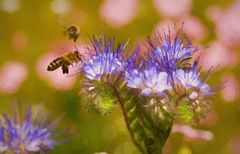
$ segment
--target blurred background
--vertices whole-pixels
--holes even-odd
[[[56,147],[52,153],[87,154],[106,152],[110,154],[137,154],[138,152],[131,142],[123,121],[120,109],[116,106],[114,112],[107,116],[93,115],[85,111],[81,105],[81,99],[79,95],[81,84],[78,76],[68,77],[62,74],[61,69],[51,72],[46,71],[48,63],[58,56],[73,49],[73,43],[63,35],[64,27],[74,24],[79,26],[81,30],[80,38],[77,42],[79,51],[84,51],[84,46],[89,43],[87,34],[101,34],[116,35],[117,40],[124,41],[130,38],[130,49],[133,49],[136,44],[144,40],[146,36],[152,35],[157,30],[175,24],[180,25],[184,23],[183,31],[193,42],[204,49],[201,55],[200,64],[204,73],[212,66],[218,66],[215,72],[209,80],[210,84],[222,83],[224,88],[219,91],[212,104],[212,113],[198,125],[189,126],[181,125],[175,125],[172,133],[164,149],[165,154],[203,154],[240,154],[240,117],[239,84],[240,69],[239,65],[240,39],[240,0],[210,0],[206,1],[198,0],[83,0],[44,0],[40,1],[34,0],[0,0],[0,111],[5,113],[9,103],[16,99],[21,104],[32,104],[37,107],[42,101],[46,111],[51,112],[51,119],[56,118],[64,113],[65,115],[58,127],[62,128],[67,127],[68,131],[62,136],[70,138],[67,142]],[[76,72],[75,67],[71,67],[71,72]]]

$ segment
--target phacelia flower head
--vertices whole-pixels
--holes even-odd
[[[91,56],[89,60],[84,61],[83,66],[83,71],[86,77],[90,80],[98,80],[102,77],[106,75],[113,74],[117,74],[121,71],[123,63],[122,58],[122,54],[124,51],[125,44],[123,43],[119,43],[115,48],[114,38],[108,38],[105,36],[101,36],[99,37],[93,36],[91,40],[92,41],[92,45],[94,49],[95,53]]]
[[[179,61],[183,60],[182,61],[186,63],[186,61],[190,60],[195,53],[198,49],[198,48],[191,43],[186,37],[180,38],[180,36],[182,29],[178,30],[175,34],[174,36],[170,31],[166,32],[164,32],[164,36],[163,37],[158,33],[155,34],[155,36],[154,40],[148,38],[147,41],[151,51],[152,51],[152,56],[156,63],[160,65],[159,67],[167,72],[172,72],[180,67]]]
[[[45,122],[46,119],[37,120],[36,117],[38,113],[34,116],[30,107],[25,113],[24,118],[21,118],[18,109],[14,109],[17,110],[14,114],[2,114],[0,117],[0,153],[3,153],[8,152],[17,154],[28,153],[35,153],[47,151],[53,149],[54,147],[57,143],[54,139],[54,135],[52,130],[53,128],[53,122],[52,124],[48,121],[49,122]]]

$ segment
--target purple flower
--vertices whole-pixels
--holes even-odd
[[[196,98],[200,94],[206,95],[211,94],[211,90],[210,86],[202,81],[196,68],[199,60],[195,60],[192,64],[189,65],[190,61],[186,65],[181,63],[181,68],[179,65],[179,61],[187,62],[183,59],[190,60],[192,58],[198,49],[195,45],[194,47],[191,42],[184,37],[182,41],[179,36],[181,30],[176,33],[174,38],[171,38],[172,35],[170,33],[164,33],[164,39],[156,35],[156,36],[160,38],[156,38],[154,43],[149,37],[147,40],[149,45],[152,52],[147,52],[146,58],[138,58],[139,54],[138,49],[128,58],[124,64],[126,72],[125,73],[125,79],[129,88],[141,89],[141,94],[147,96],[154,94],[161,95],[163,92],[171,90],[175,88],[176,84],[180,84],[184,89],[190,90],[195,89],[199,89],[194,91],[188,96],[192,99]]]
[[[148,37],[147,41],[152,51],[152,55],[151,56],[159,66],[163,70],[170,73],[178,69],[178,63],[177,65],[178,60],[179,60],[192,57],[198,49],[195,45],[194,47],[191,42],[185,37],[184,36],[182,40],[179,35],[181,32],[181,28],[175,35],[172,39],[170,31],[167,33],[164,32],[164,36],[162,40],[162,37],[158,33],[154,36],[156,37],[154,41],[149,38]]]
[[[184,87],[184,88],[188,90],[189,89],[197,89],[200,91],[193,91],[189,96],[191,99],[195,99],[198,95],[199,92],[202,94],[207,95],[212,94],[211,89],[209,85],[203,82],[199,76],[199,72],[193,69],[192,70],[188,70],[184,71],[183,69],[180,69],[175,72],[174,71],[175,82],[180,83],[180,85]]]
[[[57,142],[54,140],[53,135],[54,135],[52,129],[53,125],[48,122],[44,122],[44,119],[39,120],[39,121],[35,119],[36,117],[37,116],[33,116],[31,109],[28,109],[26,113],[25,111],[25,115],[24,119],[21,119],[18,111],[15,112],[14,115],[8,114],[2,114],[0,120],[1,118],[0,125],[0,153],[9,152],[18,154],[22,153],[35,152],[44,152],[44,151],[53,149]]]
[[[125,75],[125,79],[127,82],[127,86],[132,88],[139,89],[141,90],[141,94],[145,96],[150,96],[148,95],[154,94],[161,95],[164,91],[172,89],[172,87],[169,81],[167,73],[158,68],[158,65],[155,65],[155,63],[149,59],[148,64],[149,65],[142,65],[140,64],[136,65],[131,62],[133,61],[132,59],[128,59],[128,60],[125,67],[126,69]]]
[[[92,40],[92,45],[94,48],[95,54],[88,60],[84,61],[83,66],[83,71],[86,77],[87,78],[91,80],[99,80],[103,75],[114,74],[118,74],[122,69],[122,63],[123,65],[122,58],[122,52],[123,54],[125,44],[121,43],[119,43],[115,49],[114,38],[106,38],[106,36],[99,37],[93,36]]]

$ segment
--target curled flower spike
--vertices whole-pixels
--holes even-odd
[[[57,143],[54,139],[53,128],[56,123],[59,119],[58,119],[53,123],[45,122],[44,119],[37,120],[36,118],[38,113],[34,116],[31,109],[29,108],[22,119],[19,117],[22,115],[20,115],[17,107],[15,107],[15,112],[13,115],[9,113],[7,114],[2,114],[0,117],[0,153],[3,153],[8,152],[18,154],[29,153],[33,153],[44,152],[53,149],[54,147]]]
[[[122,59],[122,54],[124,51],[125,44],[123,43],[119,43],[115,49],[115,47],[114,38],[107,38],[106,36],[96,37],[98,36],[93,36],[91,40],[92,41],[92,45],[94,48],[95,54],[88,60],[83,62],[83,68],[82,68],[85,75],[89,80],[97,80],[101,79],[101,77],[111,74],[117,74],[121,71],[123,62]]]

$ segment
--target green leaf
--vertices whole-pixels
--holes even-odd
[[[194,115],[193,109],[192,108],[190,102],[189,102],[185,100],[181,101],[183,102],[180,102],[178,107],[177,108],[177,115],[176,119],[180,120],[182,122],[187,123],[192,122]]]

